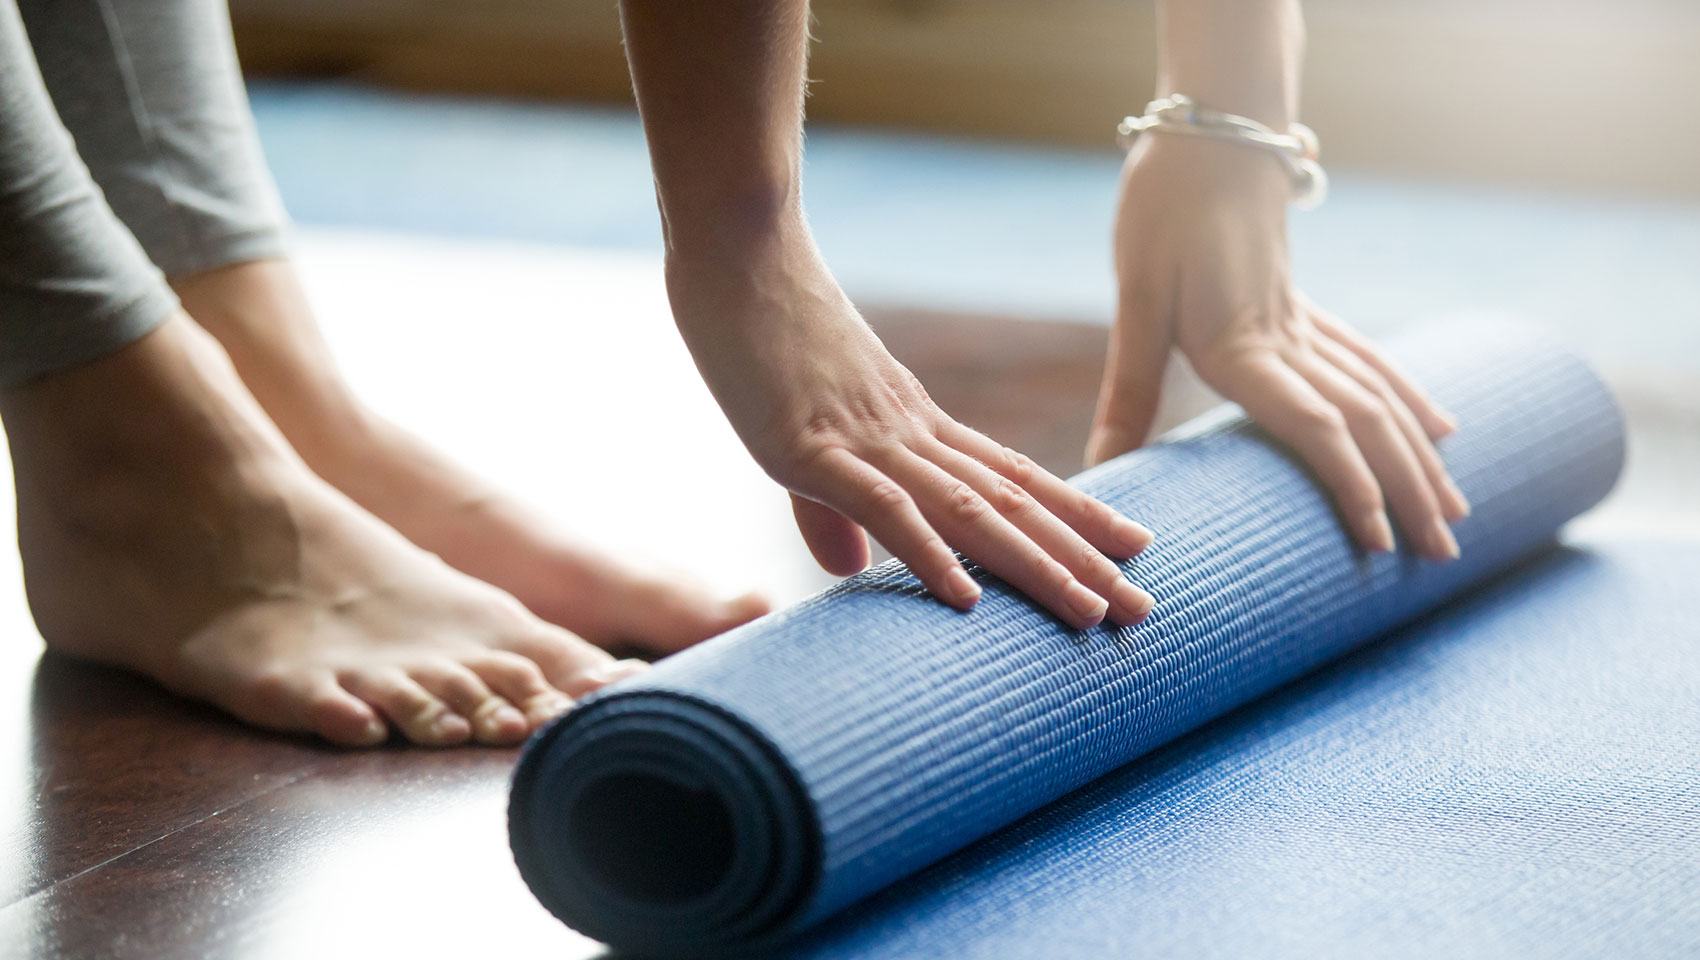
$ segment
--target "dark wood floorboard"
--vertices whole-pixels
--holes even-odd
[[[548,917],[521,885],[506,849],[502,807],[513,751],[482,749],[429,752],[399,747],[355,754],[249,730],[122,673],[39,654],[17,595],[5,601],[13,641],[0,657],[13,706],[0,725],[0,957],[179,957],[476,956],[520,951],[553,957],[594,955],[599,949]],[[1102,328],[888,312],[874,314],[876,327],[946,409],[1067,475],[1079,465],[1105,341]],[[770,546],[808,562],[793,538]]]

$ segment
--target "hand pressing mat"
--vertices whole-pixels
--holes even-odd
[[[1400,354],[1463,424],[1442,452],[1476,511],[1456,528],[1464,559],[1439,565],[1408,555],[1367,557],[1355,550],[1305,471],[1243,419],[1223,418],[1079,476],[1076,483],[1157,530],[1158,541],[1126,569],[1159,600],[1155,613],[1140,627],[1073,632],[981,572],[987,594],[972,614],[958,614],[928,599],[901,566],[888,563],[793,608],[665,661],[656,670],[597,695],[534,738],[515,773],[509,827],[520,871],[545,905],[575,928],[627,950],[662,953],[766,948],[1363,643],[1442,605],[1542,548],[1561,524],[1601,499],[1622,467],[1622,423],[1604,386],[1576,358],[1519,330],[1453,327],[1405,342]],[[1003,955],[1036,945],[1013,940],[985,948]],[[1045,886],[1044,870],[1035,868],[1020,882]],[[1137,892],[1099,889],[1101,902]],[[998,907],[983,894],[963,908]],[[901,927],[922,936],[931,920]]]

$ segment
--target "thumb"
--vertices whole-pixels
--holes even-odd
[[[1161,394],[1163,375],[1169,359],[1172,337],[1168,325],[1127,315],[1125,311],[1111,331],[1104,378],[1086,456],[1087,465],[1092,466],[1141,446],[1145,442],[1155,419]]]
[[[866,535],[859,525],[831,508],[792,492],[791,497],[793,512],[800,531],[813,556],[823,569],[837,576],[849,576],[866,568],[870,561],[870,550]]]

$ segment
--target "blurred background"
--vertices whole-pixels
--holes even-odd
[[[1307,0],[1308,47],[1301,114],[1320,134],[1335,190],[1323,208],[1291,217],[1299,283],[1318,301],[1373,334],[1448,315],[1510,315],[1552,328],[1585,350],[1613,380],[1635,424],[1630,477],[1595,525],[1643,532],[1700,531],[1700,11],[1687,0]],[[233,17],[262,137],[303,239],[303,258],[326,311],[355,331],[363,315],[417,297],[420,310],[474,312],[480,324],[514,324],[504,335],[535,344],[538,318],[580,325],[570,342],[582,349],[664,350],[660,345],[586,344],[582,324],[608,332],[637,298],[653,313],[660,240],[643,139],[633,110],[613,0],[233,0]],[[1114,303],[1108,244],[1119,160],[1112,127],[1151,96],[1154,14],[1149,0],[816,0],[805,201],[830,264],[889,341],[918,318],[945,318],[961,345],[973,342],[976,317],[1010,337],[1010,320],[1051,323],[1056,337],[1094,350]],[[1065,471],[1077,463],[1086,424],[1072,421],[1042,458]],[[394,374],[383,348],[348,332],[345,353]],[[390,300],[353,290],[385,276]]]

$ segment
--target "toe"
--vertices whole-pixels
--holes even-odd
[[[721,603],[718,618],[711,626],[718,627],[711,636],[769,614],[773,609],[773,605],[764,595],[752,592]]]
[[[373,746],[386,740],[389,728],[370,705],[344,690],[328,670],[272,663],[245,664],[245,669],[218,682],[212,699],[245,721],[265,728],[287,732],[316,734],[336,744],[355,747]]]
[[[490,688],[520,710],[528,721],[528,729],[535,729],[571,707],[573,701],[566,694],[550,685],[538,663],[519,654],[493,650],[466,661],[466,666],[479,676]]]
[[[492,745],[509,745],[519,742],[530,732],[531,725],[509,700],[495,692],[474,672],[461,664],[446,661],[439,664],[420,666],[411,671],[413,678],[424,688],[447,704],[451,710],[470,721],[473,738],[480,743]]]
[[[588,690],[594,690],[630,676],[642,673],[651,668],[651,664],[637,659],[620,659],[604,664],[588,672],[580,678],[580,683],[588,686]]]
[[[306,723],[312,730],[333,743],[351,747],[370,747],[383,743],[388,737],[389,727],[369,705],[342,688],[333,678],[326,676],[323,685],[309,697],[305,705]]]
[[[534,627],[509,634],[500,645],[504,651],[516,654],[537,665],[550,686],[574,700],[600,685],[586,680],[588,674],[615,662],[615,658],[603,650],[565,630],[539,622]]]
[[[466,742],[472,734],[472,727],[465,717],[455,712],[411,677],[395,669],[369,673],[354,671],[339,678],[344,688],[382,713],[411,741],[425,746],[451,746]]]
[[[639,613],[630,642],[650,653],[664,655],[683,649],[769,613],[773,607],[767,598],[752,592],[732,599],[720,598],[693,584],[662,581],[642,585],[630,608]]]

